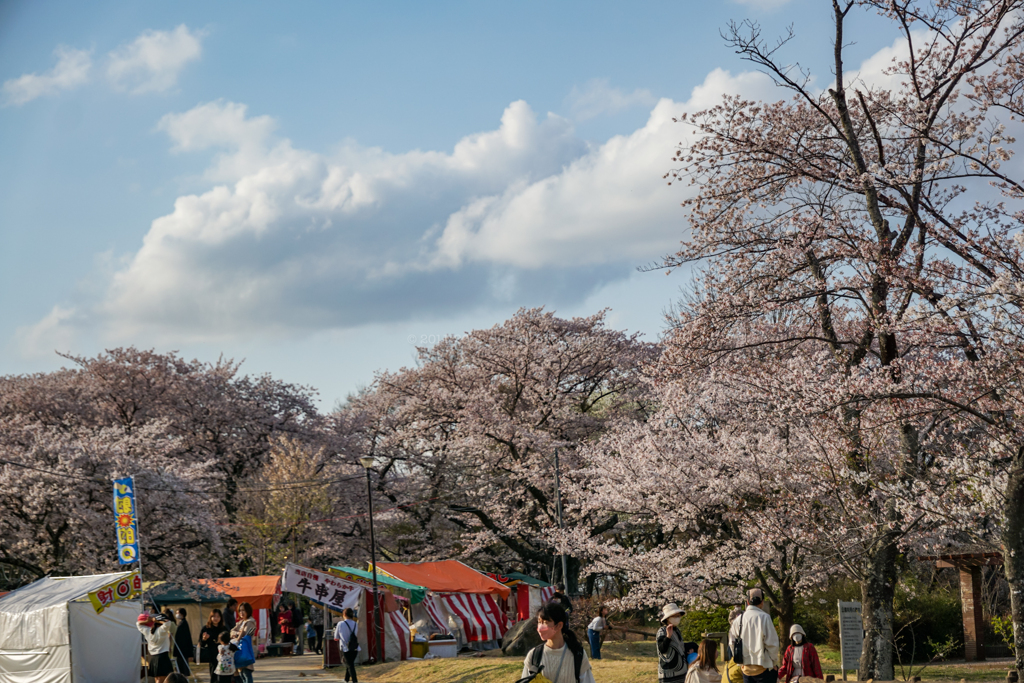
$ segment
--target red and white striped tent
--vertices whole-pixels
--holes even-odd
[[[534,615],[541,606],[552,599],[556,588],[543,581],[521,573],[513,572],[506,575],[488,572],[484,572],[487,576],[512,589],[511,598],[503,601],[502,608],[512,622],[529,618]]]
[[[498,604],[498,600],[507,600],[511,593],[511,589],[458,561],[450,561],[415,563],[378,563],[378,570],[403,581],[425,587],[432,592],[422,604],[438,628],[446,632],[454,630],[462,643],[481,649],[496,647],[509,628],[509,620]]]
[[[384,661],[405,661],[411,656],[411,632],[409,624],[396,599],[387,591],[382,589],[379,594],[378,607],[383,628],[383,651]],[[373,608],[372,591],[362,590],[358,604],[358,612],[361,618],[357,621],[357,636],[362,647],[356,661],[361,664],[368,661],[380,647],[376,642],[375,621],[378,617]]]
[[[551,586],[541,587],[525,583],[521,583],[516,586],[517,594],[517,610],[519,619],[528,619],[536,613],[542,605],[551,600],[555,591],[555,587]]]

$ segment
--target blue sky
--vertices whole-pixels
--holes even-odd
[[[769,83],[735,56],[718,35],[730,20],[754,19],[772,36],[794,24],[793,56],[828,80],[829,2],[815,1],[677,2],[245,3],[6,2],[0,11],[0,374],[48,371],[65,363],[54,351],[91,355],[113,346],[136,345],[214,361],[219,355],[247,360],[243,369],[317,387],[325,407],[372,379],[375,370],[409,365],[416,345],[502,321],[521,306],[545,306],[569,317],[611,307],[610,324],[655,337],[687,274],[637,273],[636,267],[658,260],[685,236],[684,188],[666,186],[661,178],[682,135],[671,117],[713,104],[725,91],[773,98]],[[895,38],[873,30],[853,54],[865,60]]]

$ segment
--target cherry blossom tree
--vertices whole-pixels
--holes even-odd
[[[418,366],[379,375],[370,391],[353,399],[347,409],[367,416],[362,451],[377,458],[376,493],[398,510],[381,522],[389,528],[383,552],[394,558],[460,555],[497,570],[513,566],[559,579],[562,567],[555,560],[558,550],[546,533],[558,527],[553,454],[558,447],[563,483],[575,477],[583,464],[577,447],[598,435],[613,416],[644,410],[635,393],[641,364],[652,358],[653,347],[627,334],[606,328],[603,313],[585,318],[562,319],[547,311],[521,310],[504,324],[447,339],[432,348],[420,348]],[[597,511],[567,516],[566,523],[595,536],[615,524],[615,516]],[[572,556],[566,586],[574,592],[580,562]]]
[[[769,104],[729,97],[712,109],[682,118],[695,140],[680,149],[672,179],[689,180],[698,190],[686,203],[692,234],[666,266],[700,263],[696,302],[682,314],[665,362],[683,367],[723,366],[749,351],[762,351],[759,393],[771,387],[785,400],[780,409],[805,431],[806,444],[835,466],[839,505],[859,504],[858,555],[844,560],[861,577],[866,641],[859,672],[867,678],[893,678],[892,606],[897,555],[930,517],[899,502],[912,499],[918,483],[937,492],[953,484],[933,465],[948,449],[951,410],[984,415],[977,401],[951,405],[930,379],[949,362],[977,363],[988,350],[994,319],[983,296],[1001,281],[1021,273],[1019,244],[1021,186],[1006,166],[1015,143],[1002,113],[1017,106],[1024,27],[1017,1],[854,2],[834,0],[832,84],[824,90],[815,89],[812,74],[783,56],[787,39],[769,45],[754,24],[732,25],[730,45],[772,77],[792,98]],[[863,8],[875,10],[903,36],[899,54],[881,72],[849,74],[845,61],[847,16]],[[1020,546],[1009,545],[1006,555],[1024,554]]]
[[[4,464],[0,464],[1,495],[11,513],[9,532],[0,543],[0,562],[39,575],[48,571],[98,571],[109,566],[104,558],[114,542],[107,512],[111,506],[110,477],[134,474],[140,488],[144,561],[156,575],[181,576],[186,565],[191,576],[239,570],[238,506],[248,493],[238,488],[246,478],[258,475],[268,458],[276,435],[288,435],[306,444],[335,453],[347,436],[334,430],[316,413],[312,391],[270,378],[240,375],[238,364],[223,359],[213,364],[182,360],[177,354],[116,348],[94,358],[69,357],[75,366],[52,373],[0,378],[0,421],[3,425]],[[18,508],[25,486],[33,486],[33,506]],[[71,483],[66,496],[59,483],[64,479]]]
[[[224,513],[219,501],[202,492],[202,483],[209,475],[206,465],[182,462],[174,456],[175,441],[166,437],[164,425],[154,422],[126,435],[120,428],[74,426],[53,427],[17,416],[0,418],[0,481],[0,563],[21,568],[37,578],[49,573],[65,575],[118,570],[112,503],[112,479],[134,475],[141,512],[140,525],[141,548],[146,579],[188,580],[200,573],[213,571],[223,550],[217,523]]]

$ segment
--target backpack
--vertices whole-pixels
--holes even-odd
[[[350,652],[358,650],[359,644],[357,633],[357,626],[350,620],[342,623],[349,623],[353,624],[345,649]]]
[[[530,651],[528,658],[529,664],[528,664],[531,675],[537,675],[542,669],[541,661],[543,654],[544,643],[542,643]],[[583,659],[583,653],[582,648],[577,652],[570,650],[573,654],[575,679],[578,683],[580,679],[580,675]]]

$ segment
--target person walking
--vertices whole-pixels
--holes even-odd
[[[602,605],[599,609],[598,615],[591,621],[587,628],[587,636],[591,652],[591,658],[595,660],[601,659],[601,645],[604,638],[609,627],[607,620],[608,607]]]
[[[243,602],[237,605],[237,609],[239,620],[230,632],[230,640],[239,641],[246,635],[250,636],[253,652],[256,652],[256,633],[257,627],[255,619],[253,619],[253,610],[249,602]],[[237,675],[241,680],[242,683],[253,683],[254,667],[254,663],[237,669]]]
[[[301,601],[296,601],[292,606],[292,626],[295,637],[293,648],[293,654],[300,655],[304,654],[305,642],[305,619],[303,610],[301,605]]]
[[[763,592],[759,587],[748,590],[746,610],[731,625],[729,635],[734,651],[734,659],[739,659],[735,654],[737,638],[742,642],[742,661],[737,661],[740,665],[745,683],[776,683],[778,679],[779,647],[779,639],[770,615],[762,609],[763,601]]]
[[[717,655],[717,643],[709,639],[703,639],[698,647],[696,660],[689,666],[684,683],[721,683],[722,679],[720,672],[718,671],[716,659]]]
[[[194,658],[194,647],[190,627],[187,620],[187,614],[185,608],[179,608],[175,615],[177,627],[173,637],[174,641],[174,653],[177,664],[178,673],[188,676],[192,675],[188,660]]]
[[[307,621],[304,626],[308,650],[315,653],[316,649],[316,632],[311,622]]]
[[[676,603],[669,603],[663,607],[661,617],[662,625],[657,632],[656,639],[658,654],[658,677],[660,683],[684,683],[688,667],[684,641],[678,628],[684,613]]]
[[[572,604],[570,598],[565,594],[565,585],[560,583],[555,585],[555,591],[552,597],[552,600],[559,602],[568,614],[572,612]]]
[[[223,622],[223,616],[220,609],[213,609],[205,626],[201,629],[199,641],[200,655],[200,662],[208,662],[212,682],[215,674],[220,634],[229,631]]]
[[[314,605],[310,610],[310,621],[315,632],[315,647],[311,646],[319,656],[323,654],[323,645],[324,625],[323,608]]]
[[[355,663],[361,648],[358,642],[358,624],[353,609],[347,607],[343,612],[341,621],[335,626],[334,640],[338,642],[345,661],[345,681],[351,681],[351,683],[358,683]]]
[[[559,601],[552,600],[540,608],[537,613],[537,631],[544,642],[527,652],[521,677],[526,678],[539,673],[552,683],[595,683],[591,664],[577,635],[570,629],[568,612]]]
[[[167,617],[162,614],[141,614],[137,620],[137,627],[145,639],[147,646],[147,660],[149,673],[154,679],[156,683],[164,683],[167,676],[173,672],[173,665],[169,654],[171,646],[171,641],[169,625]]]
[[[792,624],[790,631],[790,642],[783,656],[778,672],[780,683],[797,683],[798,679],[802,676],[820,679],[824,678],[819,658],[813,645],[807,641],[806,633],[800,624]]]

